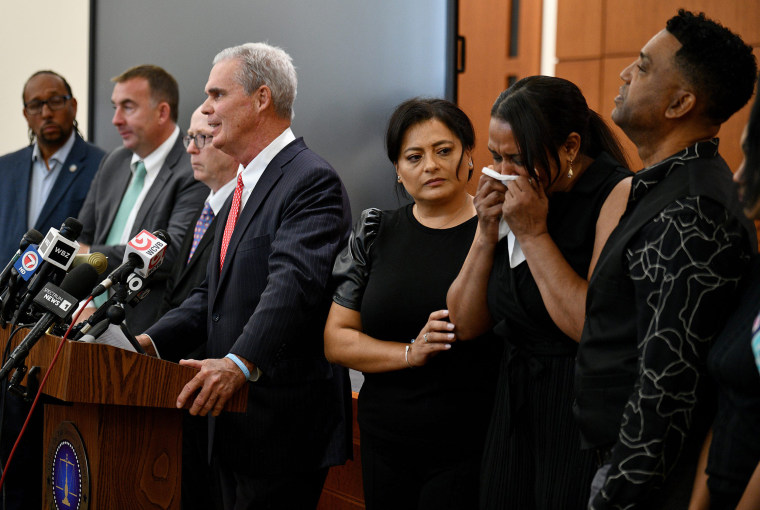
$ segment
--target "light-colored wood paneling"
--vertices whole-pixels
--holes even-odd
[[[578,86],[586,99],[587,103],[591,109],[600,113],[600,107],[603,100],[601,93],[600,72],[601,61],[597,59],[590,59],[592,60],[562,61],[557,64],[555,71],[556,76],[569,80]]]
[[[718,21],[742,37],[745,42],[754,46],[760,44],[760,2],[756,0],[689,0],[685,1],[661,0],[639,0],[635,2],[628,0],[606,0],[605,31],[605,51],[608,56],[638,51],[651,37],[664,28],[667,20],[677,14],[678,9],[682,7],[695,12],[705,12],[709,18]],[[579,1],[577,0],[561,0],[560,4],[566,1]]]
[[[556,55],[559,60],[597,58],[601,58],[602,40],[603,35],[602,28],[603,0],[563,0],[558,2],[557,44]]]
[[[623,144],[629,157],[632,168],[636,170],[641,168],[641,162],[633,145],[621,131],[610,122],[610,113],[614,106],[613,101],[622,82],[619,75],[623,68],[636,58],[641,47],[653,36],[665,27],[665,23],[681,7],[697,12],[704,11],[709,18],[720,22],[755,47],[756,56],[760,54],[760,0],[689,0],[685,2],[677,2],[673,0],[641,0],[637,2],[626,0],[594,0],[590,5],[582,0],[559,0],[558,13],[557,53],[558,57],[557,74],[579,84],[591,107],[596,109],[611,125]],[[750,106],[746,106],[723,125],[719,135],[721,139],[721,153],[731,168],[736,169],[742,158],[739,141],[740,135],[748,117]],[[577,33],[570,28],[579,23],[579,6],[582,2],[589,10],[598,8],[599,14],[586,12],[586,34],[580,43]],[[592,55],[595,51],[599,55],[598,76],[598,87],[594,89],[593,78],[587,74],[593,72],[593,57],[582,59],[582,55]],[[592,40],[597,32],[602,33],[598,48],[593,48]],[[589,26],[599,19],[599,29]]]

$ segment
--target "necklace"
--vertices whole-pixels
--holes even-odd
[[[432,224],[439,217],[423,218],[416,203],[413,208],[413,213],[416,218],[423,226],[434,229],[443,229],[453,225],[457,225],[460,224],[465,212],[467,213],[466,219],[471,218],[474,214],[472,202],[472,198],[468,195],[465,195],[464,204],[454,212],[452,216],[441,224]]]

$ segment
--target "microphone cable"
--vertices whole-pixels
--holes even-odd
[[[2,385],[0,388],[0,445],[2,445],[2,433],[4,429],[4,424],[6,401],[8,386],[8,381],[2,381]],[[3,352],[2,359],[3,364],[10,353],[10,347],[12,339],[20,330],[29,326],[27,325],[20,325],[12,330],[7,340]],[[6,506],[6,496],[5,487],[1,487],[0,491],[2,499],[2,509],[5,510]],[[4,475],[6,464],[0,455],[0,476]]]
[[[0,478],[0,490],[2,490],[4,500],[5,489],[4,484],[7,472],[7,469],[10,464],[14,454],[24,434],[39,400],[49,375],[51,371],[58,359],[64,345],[73,327],[76,323],[80,315],[92,298],[91,294],[85,302],[74,315],[68,328],[61,340],[51,361],[41,381],[33,402],[22,427],[2,470],[2,475]],[[7,345],[10,346],[10,338]]]

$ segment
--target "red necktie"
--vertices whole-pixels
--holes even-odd
[[[220,257],[220,274],[223,267],[225,257],[229,244],[234,229],[239,215],[243,188],[242,173],[238,174],[237,183],[233,196],[232,206],[226,222],[222,242]]]

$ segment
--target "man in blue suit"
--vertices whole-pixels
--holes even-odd
[[[84,141],[78,131],[76,122],[77,102],[67,81],[54,71],[44,70],[34,73],[27,81],[23,89],[24,115],[29,126],[30,146],[0,157],[0,261],[4,266],[15,252],[24,233],[33,228],[45,235],[51,226],[59,229],[65,218],[77,216],[104,153],[101,149]],[[42,410],[39,406],[16,453],[5,483],[6,509],[40,508],[41,504],[40,483],[42,475]],[[29,404],[10,392],[3,403],[5,411],[0,452],[4,464],[29,410]]]
[[[208,359],[181,361],[200,370],[178,396],[177,406],[190,405],[190,414],[212,414],[209,437],[212,442],[212,466],[220,476],[224,508],[316,508],[329,466],[344,463],[350,449],[350,393],[346,370],[332,365],[324,358],[323,331],[331,296],[330,279],[334,257],[346,241],[350,226],[350,209],[346,192],[335,170],[292,134],[290,127],[297,78],[290,56],[280,49],[258,42],[222,50],[216,57],[206,87],[207,98],[202,108],[212,132],[214,146],[241,162],[235,191],[221,211],[205,280],[178,308],[169,312],[139,339],[149,352],[153,350],[152,339],[160,355],[171,358],[206,340]],[[248,384],[247,412],[220,414],[231,394]]]
[[[0,260],[5,265],[15,252],[24,233],[33,228],[45,235],[50,227],[59,228],[66,218],[77,216],[104,153],[101,149],[84,141],[78,131],[76,122],[77,102],[67,81],[60,75],[52,71],[45,70],[34,73],[25,84],[22,97],[24,104],[23,114],[29,126],[30,145],[20,150],[0,157],[0,256]]]

